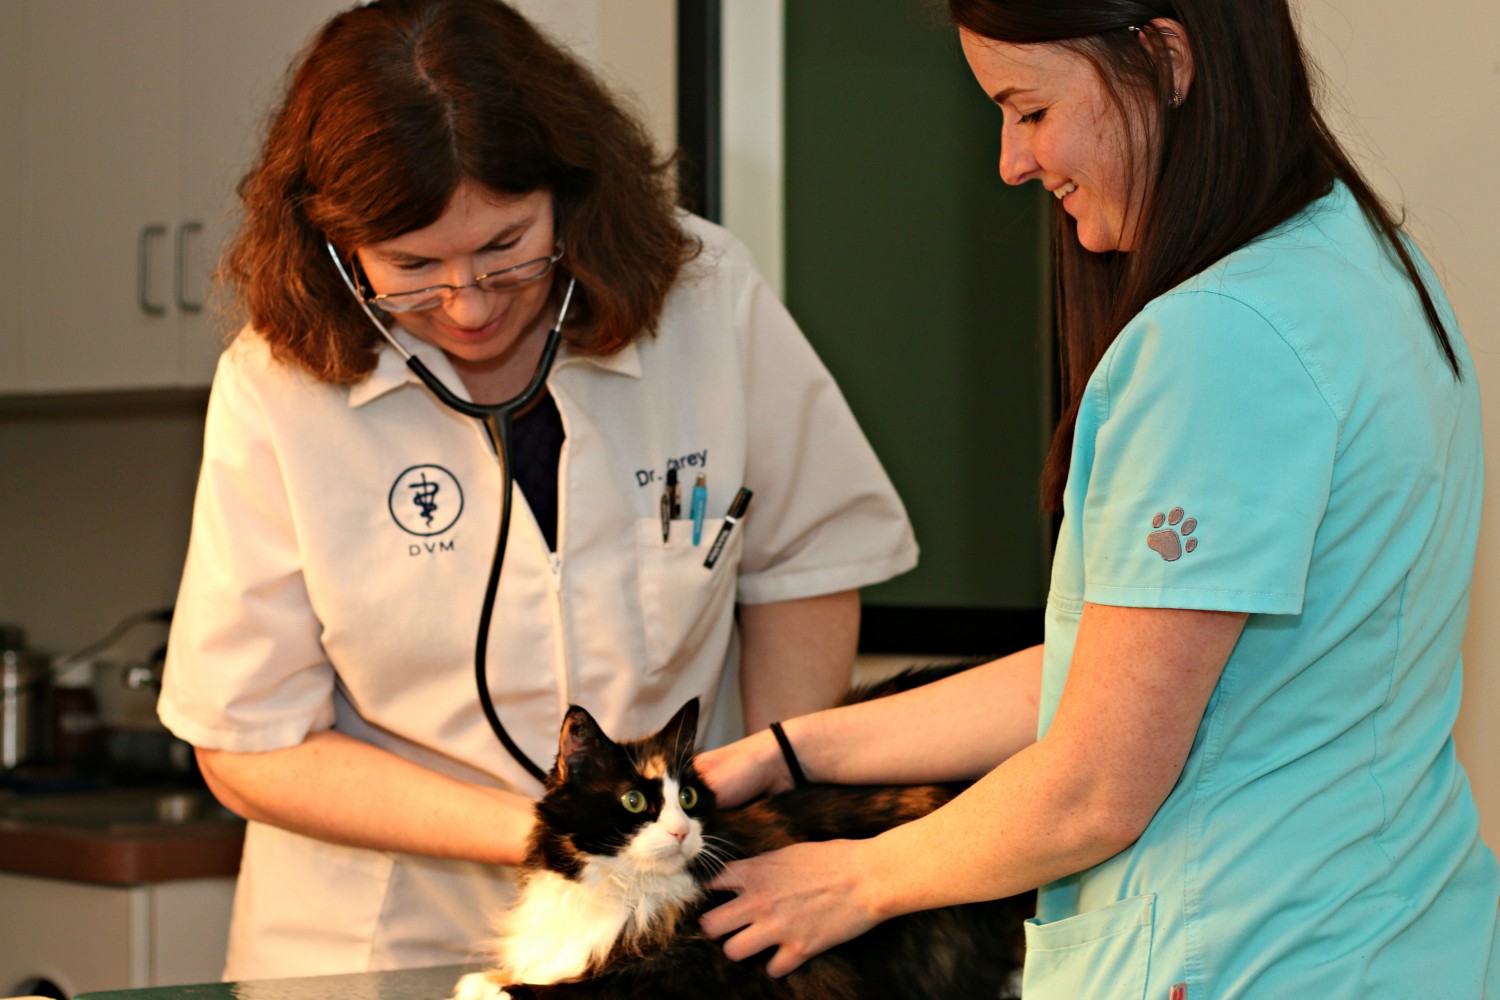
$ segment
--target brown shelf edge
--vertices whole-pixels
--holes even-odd
[[[109,885],[138,885],[200,878],[231,877],[238,872],[244,837],[243,823],[193,824],[161,831],[145,830],[139,832],[97,831],[50,825],[0,821],[0,872],[47,877]]]

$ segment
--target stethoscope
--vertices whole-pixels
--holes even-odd
[[[545,783],[547,773],[527,756],[505,730],[493,703],[487,679],[487,649],[493,609],[505,555],[511,518],[513,482],[511,452],[513,417],[535,399],[548,377],[561,342],[561,331],[577,281],[571,276],[555,322],[551,328],[529,385],[511,399],[495,404],[479,404],[461,398],[442,383],[421,360],[410,353],[380,321],[356,285],[330,240],[325,242],[339,275],[382,337],[398,352],[406,365],[442,404],[457,412],[481,421],[501,466],[501,512],[497,539],[476,637],[475,678],[480,703],[490,727],[514,760],[540,782]]]

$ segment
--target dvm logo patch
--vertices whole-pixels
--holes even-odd
[[[426,537],[442,534],[456,523],[463,510],[463,494],[459,481],[447,470],[437,465],[419,465],[408,468],[397,477],[391,488],[388,499],[389,510],[397,525],[410,534]]]

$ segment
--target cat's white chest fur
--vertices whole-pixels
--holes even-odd
[[[510,995],[491,979],[488,973],[470,973],[460,978],[450,1000],[510,1000]]]
[[[697,897],[699,888],[685,870],[669,874],[643,872],[628,858],[591,860],[576,881],[550,871],[534,872],[528,877],[517,900],[500,921],[496,946],[503,981],[536,984],[549,984],[582,977],[591,967],[600,965],[623,934],[643,930],[668,907],[679,907]],[[479,973],[462,976],[451,1000],[507,1000],[508,995],[489,974]]]
[[[502,921],[498,946],[506,973],[520,983],[547,984],[580,977],[592,966],[600,964],[623,934],[644,931],[659,915],[693,900],[701,891],[685,870],[669,874],[640,872],[628,860],[610,859],[592,861],[576,881],[551,872],[537,872],[528,880],[519,899]]]
[[[644,870],[631,851],[618,858],[592,858],[576,881],[550,871],[533,872],[527,879],[516,902],[500,921],[497,947],[505,981],[542,985],[575,979],[602,962],[622,935],[645,931],[657,918],[694,900],[702,891],[685,868],[669,872]],[[456,985],[452,1000],[508,1000],[509,994],[487,973],[465,974]]]
[[[701,821],[687,815],[678,801],[679,785],[673,778],[663,777],[663,807],[656,819],[640,828],[617,855],[589,855],[577,879],[546,870],[530,872],[517,900],[499,922],[496,949],[502,974],[514,982],[548,984],[583,976],[591,967],[599,967],[620,939],[645,933],[660,919],[673,917],[702,893],[687,867],[704,848]]]

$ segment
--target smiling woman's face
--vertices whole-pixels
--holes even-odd
[[[1040,44],[1021,45],[996,42],[961,29],[961,45],[973,73],[986,94],[999,105],[1003,115],[1000,174],[1006,184],[1018,185],[1035,179],[1061,200],[1064,210],[1076,220],[1079,241],[1085,249],[1097,252],[1134,249],[1139,218],[1139,196],[1129,188],[1129,163],[1143,145],[1108,94],[1093,65],[1081,55],[1059,46]]]
[[[358,248],[359,260],[373,289],[380,294],[444,284],[463,286],[478,276],[553,254],[555,239],[553,201],[547,190],[519,196],[502,195],[468,179],[461,181],[440,218],[430,226]],[[505,371],[519,372],[522,383],[529,378],[543,338],[535,334],[548,326],[551,316],[544,311],[553,285],[553,275],[503,292],[470,287],[451,294],[442,305],[425,311],[399,313],[398,322],[409,333],[444,350],[475,398],[477,389],[503,388],[516,380],[502,376]]]

